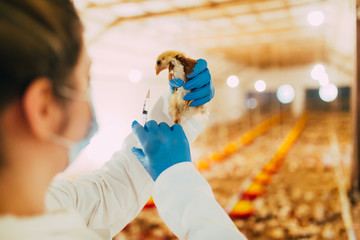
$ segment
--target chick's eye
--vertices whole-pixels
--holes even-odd
[[[157,65],[160,65],[161,63],[161,61],[159,59],[157,62]]]

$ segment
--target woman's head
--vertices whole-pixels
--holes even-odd
[[[79,57],[83,42],[82,37],[82,26],[79,18],[70,0],[0,0],[0,108],[0,112],[10,102],[22,95],[26,89],[33,81],[39,77],[46,77],[52,82],[54,94],[58,94],[59,87],[67,81]]]
[[[81,140],[86,134],[92,117],[89,102],[83,102],[65,96],[61,90],[66,86],[72,88],[75,93],[86,94],[88,86],[89,60],[83,41],[83,27],[71,0],[0,0],[0,152],[0,165],[8,164],[8,159],[19,159],[19,156],[13,157],[5,156],[7,152],[14,152],[13,148],[21,146],[24,153],[26,147],[33,152],[33,159],[41,159],[41,153],[44,160],[50,159],[52,165],[55,161],[51,159],[54,155],[58,156],[66,154],[66,149],[57,148],[51,141],[51,135],[55,134],[73,141]],[[65,161],[62,157],[60,162],[64,168]]]

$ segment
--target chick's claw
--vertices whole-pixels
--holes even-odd
[[[189,101],[186,101],[185,107],[189,107],[190,105],[193,101],[193,100]]]

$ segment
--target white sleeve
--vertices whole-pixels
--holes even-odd
[[[106,163],[100,170],[96,170],[92,174],[81,176],[74,180],[54,180],[48,192],[46,201],[48,210],[53,210],[63,208],[68,208],[77,210],[81,214],[88,226],[94,229],[109,229],[111,236],[115,235],[137,216],[150,197],[152,192],[154,183],[150,176],[132,153],[131,148],[137,145],[138,141],[134,134],[130,134],[125,140],[121,151],[114,154],[111,160]],[[162,96],[154,106],[150,114],[150,119],[172,123],[171,117],[168,112],[169,97],[169,93]],[[193,119],[189,119],[182,124],[190,143],[194,141],[203,129],[203,126],[197,121]]]
[[[246,238],[236,227],[230,218],[217,202],[215,199],[210,186],[190,162],[176,164],[160,174],[155,183],[153,197],[160,216],[173,233],[181,240],[210,239],[245,240]]]

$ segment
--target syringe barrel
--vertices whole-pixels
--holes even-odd
[[[142,122],[143,127],[146,122],[149,111],[149,98],[146,98],[144,102],[144,104],[142,112],[142,117],[143,115]]]

